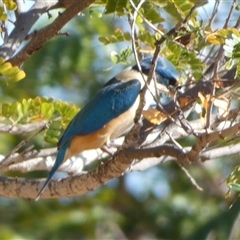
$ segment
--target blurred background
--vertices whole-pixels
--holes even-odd
[[[197,163],[189,167],[188,170],[203,189],[203,192],[197,190],[174,161],[165,163],[142,172],[132,172],[112,181],[95,191],[85,195],[68,199],[29,201],[25,199],[7,199],[0,196],[0,239],[142,239],[184,239],[188,240],[205,239],[239,239],[240,214],[239,216],[240,202],[233,194],[230,199],[224,199],[228,189],[225,182],[233,167],[239,160],[239,155],[230,159],[219,159],[203,163]],[[80,107],[109,79],[126,66],[121,64],[115,65],[111,62],[110,56],[113,51],[117,52],[122,48],[131,47],[130,43],[123,43],[104,45],[98,41],[99,35],[111,35],[115,28],[125,29],[129,28],[127,20],[112,16],[96,17],[102,10],[88,9],[66,25],[62,31],[70,36],[61,35],[57,36],[31,57],[23,66],[27,76],[24,80],[13,84],[0,81],[0,102],[12,102],[38,96],[43,96],[73,103]],[[7,154],[22,138],[8,135],[3,135],[0,140],[0,150],[2,154]],[[208,11],[212,10],[212,4],[200,9],[200,15],[204,21],[208,18]],[[21,176],[36,178],[46,176],[47,172],[31,172]],[[36,148],[43,148],[41,136],[32,141]],[[36,29],[46,25],[48,18],[44,16],[36,25]],[[225,3],[221,9],[222,15],[215,20],[216,28],[224,13]],[[171,26],[171,18],[165,24]],[[17,176],[12,171],[9,176]],[[7,141],[8,145],[2,144]],[[47,144],[43,147],[52,146]]]

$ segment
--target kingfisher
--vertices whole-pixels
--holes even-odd
[[[101,148],[109,144],[112,140],[117,138],[122,135],[126,134],[134,126],[134,119],[140,100],[139,94],[146,83],[147,76],[149,72],[152,62],[152,57],[146,57],[140,61],[140,67],[137,65],[127,68],[111,79],[97,92],[75,116],[69,124],[58,143],[58,153],[52,169],[51,169],[47,178],[38,194],[36,199],[38,199],[46,187],[61,164],[66,160],[86,150]],[[156,62],[154,77],[157,83],[164,85],[166,87],[173,86],[177,86],[178,83],[179,73],[174,65],[168,60],[159,56]]]

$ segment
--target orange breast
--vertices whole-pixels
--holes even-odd
[[[133,119],[139,102],[138,98],[137,100],[131,108],[116,118],[115,118],[105,125],[104,126],[104,127],[97,131],[88,135],[78,135],[73,138],[71,142],[71,144],[65,155],[65,161],[73,156],[78,154],[86,150],[94,149],[103,147],[104,144],[108,144],[111,140],[116,138],[130,130],[133,124]]]
[[[80,135],[76,136],[72,139],[71,144],[67,151],[66,150],[65,160],[69,159],[69,158],[82,152],[85,150],[100,148],[105,144],[107,135],[105,127],[91,134],[87,135]]]

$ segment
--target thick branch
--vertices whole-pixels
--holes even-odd
[[[32,37],[29,43],[17,54],[12,58],[8,60],[13,64],[13,65],[18,66],[22,65],[32,54],[40,49],[43,45],[57,34],[62,27],[81,11],[88,7],[88,6],[94,2],[94,0],[82,0],[80,1],[74,1],[64,12],[60,13],[58,17],[49,25],[46,27],[35,32]]]
[[[207,132],[198,137],[197,142],[198,143],[194,144],[190,152],[186,153],[188,154],[182,153],[178,156],[178,160],[183,163],[191,163],[197,160],[198,157],[200,152],[209,144],[221,139],[224,139],[229,136],[238,134],[238,133],[240,129],[240,123],[237,124],[231,127],[224,129],[223,130],[210,133],[207,133]]]
[[[142,159],[148,155],[152,156],[172,155],[170,154],[178,155],[178,150],[170,146],[164,146],[162,147],[158,147],[158,152],[152,151],[147,151],[142,149],[136,150],[131,149],[118,152],[113,158],[112,160],[100,165],[94,170],[86,174],[78,175],[57,181],[52,180],[40,198],[53,198],[70,197],[84,194],[97,188],[106,183],[111,179],[116,178],[120,176],[130,167],[132,162],[134,158]],[[0,195],[2,196],[14,198],[15,197],[21,197],[26,198],[35,199],[40,188],[45,180],[39,180],[16,178],[8,178],[1,176],[0,179]]]
[[[50,198],[69,197],[84,194],[87,192],[94,190],[112,179],[121,176],[131,165],[133,160],[140,160],[146,158],[159,158],[162,156],[170,156],[177,159],[182,163],[191,162],[196,159],[201,150],[210,142],[215,141],[222,137],[223,138],[239,131],[240,123],[218,132],[208,133],[202,135],[194,146],[190,152],[184,154],[182,150],[170,145],[166,145],[153,148],[143,149],[128,149],[117,152],[113,159],[99,166],[94,170],[86,174],[78,175],[58,181],[52,181],[42,196],[42,198]],[[0,195],[8,197],[16,197],[35,198],[38,191],[42,184],[43,180],[21,179],[16,179],[1,177],[0,180]]]
[[[0,133],[4,133],[16,135],[25,135],[32,132],[37,131],[47,126],[48,122],[47,121],[44,121],[40,122],[32,123],[20,125],[14,125],[0,124]]]

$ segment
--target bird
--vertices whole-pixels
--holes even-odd
[[[101,148],[109,144],[111,140],[115,139],[120,136],[125,134],[131,129],[134,124],[134,117],[140,101],[139,95],[146,81],[152,62],[152,56],[143,58],[140,62],[140,69],[138,64],[127,68],[108,81],[86,104],[75,116],[69,124],[58,142],[58,153],[53,166],[49,173],[47,178],[37,196],[36,199],[37,201],[46,187],[61,164],[66,160],[86,150]],[[167,87],[170,86],[177,86],[178,83],[179,73],[175,66],[168,60],[159,56],[155,66],[155,78],[157,82]]]

